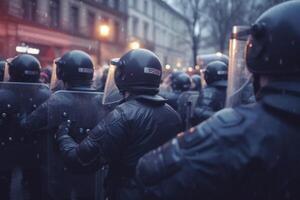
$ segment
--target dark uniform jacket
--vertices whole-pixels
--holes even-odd
[[[181,121],[179,116],[162,98],[155,96],[134,96],[118,106],[111,112],[98,124],[79,145],[67,134],[63,134],[66,129],[60,129],[58,133],[59,137],[58,140],[61,152],[66,162],[71,166],[87,166],[99,161],[99,167],[105,164],[109,164],[109,171],[105,182],[107,195],[112,199],[142,199],[139,195],[138,186],[133,178],[135,173],[135,168],[139,158],[146,153],[162,144],[175,136],[180,129],[181,125]]]
[[[141,158],[137,167],[137,177],[145,186],[145,193],[155,199],[196,199],[265,200],[293,200],[300,199],[300,123],[300,83],[277,82],[270,84],[262,90],[258,102],[250,105],[222,110],[206,121],[179,136],[163,146],[149,153]]]
[[[224,108],[225,107],[226,93],[226,88],[228,87],[221,85],[213,85],[213,84],[206,87],[201,91],[197,106],[195,110],[195,119],[193,119],[193,124],[195,125],[207,119],[213,115],[216,112]]]
[[[179,97],[182,92],[180,91],[169,91],[171,92],[167,92],[161,93],[161,96],[165,98],[167,100],[166,103],[170,105],[173,109],[177,111],[178,107],[178,101],[177,101]]]

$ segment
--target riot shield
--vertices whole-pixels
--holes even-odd
[[[11,174],[16,168],[20,169],[23,178],[21,179],[12,175],[11,180],[20,180],[18,181],[14,181],[12,189],[19,188],[27,192],[31,198],[40,197],[42,190],[39,186],[41,185],[41,178],[39,174],[41,167],[41,138],[38,134],[36,135],[27,130],[22,129],[20,125],[20,119],[24,116],[28,115],[40,105],[47,100],[50,95],[50,91],[47,85],[34,83],[33,83],[0,82],[0,154],[1,160],[0,171],[6,171]],[[22,187],[22,182],[27,184],[26,188]],[[14,191],[10,191],[10,193],[14,193]]]
[[[72,121],[72,127],[70,134],[76,142],[80,142],[87,136],[88,132],[98,124],[108,111],[108,109],[102,105],[103,93],[96,92],[72,91],[61,90],[54,93],[48,101],[48,150],[48,165],[47,169],[48,173],[48,186],[47,191],[53,199],[69,199],[73,197],[80,199],[101,199],[103,194],[102,188],[103,174],[100,168],[97,172],[96,172],[88,167],[82,170],[78,169],[75,170],[62,160],[56,145],[55,138],[55,133],[58,127],[66,118]]]
[[[246,63],[244,57],[246,45],[249,34],[249,27],[245,26],[234,26],[233,29],[232,36],[230,40],[229,55],[228,80],[227,94],[226,103],[226,107],[232,107],[237,106],[241,104],[247,104],[253,102],[254,98],[253,88],[251,82],[251,73],[247,70]]]
[[[195,91],[185,91],[187,92],[183,92],[179,97],[177,101],[178,107],[178,113],[180,114],[185,126],[185,129],[189,129],[191,126],[191,119],[193,118],[194,112],[193,112],[197,104],[197,103],[199,96],[199,92]]]

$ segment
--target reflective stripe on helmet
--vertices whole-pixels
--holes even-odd
[[[94,70],[90,68],[78,68],[78,72],[83,73],[85,73],[90,74],[94,72]]]
[[[161,76],[161,71],[157,69],[148,67],[145,67],[144,69],[144,73],[148,74],[152,74],[157,76]]]
[[[39,73],[39,71],[27,70],[25,70],[24,73],[26,75],[38,75]]]

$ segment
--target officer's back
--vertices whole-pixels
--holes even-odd
[[[300,199],[299,187],[300,181],[300,137],[299,133],[300,127],[300,78],[299,58],[297,55],[300,50],[300,46],[293,43],[300,43],[300,30],[298,24],[300,1],[290,1],[272,8],[264,13],[249,30],[250,36],[247,43],[246,54],[247,67],[254,76],[253,83],[257,100],[256,103],[222,110],[206,121],[182,134],[172,141],[142,157],[137,168],[138,177],[148,186],[147,191],[162,199],[234,199],[265,200]],[[169,158],[168,163],[163,162],[161,158]],[[165,170],[171,167],[174,169],[173,173]]]
[[[224,62],[218,61],[213,61],[208,64],[206,69],[204,73],[204,78],[207,85],[203,88],[201,92],[198,100],[198,104],[195,110],[195,116],[193,120],[194,125],[199,123],[209,118],[216,112],[224,108],[225,106],[226,95],[227,83],[227,66]]]
[[[71,132],[72,124],[62,124],[57,134],[60,150],[65,160],[84,166],[86,166],[98,160],[100,166],[107,164],[109,165],[109,171],[105,181],[106,196],[110,199],[141,199],[138,183],[134,180],[135,167],[139,158],[144,154],[162,144],[176,135],[176,132],[180,131],[181,125],[181,121],[179,115],[170,106],[166,104],[166,100],[157,95],[161,77],[162,69],[160,62],[156,55],[149,51],[143,49],[139,49],[128,52],[118,60],[112,62],[112,66],[108,75],[104,97],[104,103],[113,102],[117,100],[121,100],[119,105],[102,120],[95,128],[90,131],[88,136],[79,144],[68,136]],[[115,95],[121,93],[121,96]]]
[[[116,166],[110,165],[111,169],[116,169],[115,173],[128,173],[128,176],[133,176],[135,167],[139,158],[145,153],[156,147],[163,141],[167,141],[171,135],[174,135],[174,131],[178,130],[180,120],[179,117],[170,106],[165,103],[165,100],[157,96],[156,99],[150,99],[144,96],[137,96],[130,97],[126,102],[116,107],[116,109],[110,116],[114,118],[110,120],[118,122],[118,117],[120,117],[119,123],[125,123],[127,138],[124,138],[124,145],[128,146],[122,152],[120,156],[121,160],[117,160]],[[110,128],[113,129],[114,124],[111,124]]]
[[[167,99],[167,103],[175,110],[178,111],[178,97],[184,92],[189,90],[191,85],[191,81],[189,75],[183,72],[173,72],[173,73],[170,79],[171,79],[171,85],[172,91],[163,93],[161,95],[165,98]]]
[[[45,152],[44,156],[46,172],[42,174],[47,181],[45,184],[46,186],[45,196],[55,199],[68,199],[72,197],[80,199],[91,199],[95,198],[96,192],[94,187],[95,179],[95,173],[86,173],[86,175],[74,175],[73,173],[81,173],[80,168],[75,171],[66,170],[65,165],[60,157],[55,141],[55,132],[58,126],[64,119],[64,117],[69,116],[77,122],[76,132],[71,136],[77,141],[81,141],[86,135],[87,130],[92,128],[96,124],[98,119],[104,116],[104,111],[101,106],[101,101],[102,95],[91,87],[93,78],[94,68],[92,60],[88,54],[79,50],[73,50],[66,53],[60,58],[55,60],[55,69],[53,70],[51,87],[57,90],[57,83],[62,82],[63,86],[60,90],[53,93],[49,99],[28,116],[22,120],[22,127],[31,130],[43,129],[46,144],[43,148]]]

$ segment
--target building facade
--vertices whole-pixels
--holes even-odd
[[[113,57],[117,57],[123,54],[126,48],[127,20],[127,0],[0,0],[0,57],[5,58],[12,57],[21,52],[28,52],[36,55],[41,62],[42,66],[51,65],[54,58],[58,57],[68,50],[77,49],[83,50],[90,54],[97,66],[104,64]],[[109,29],[109,34],[104,38],[100,36],[99,27],[103,23],[108,25]]]
[[[129,14],[128,23],[128,43],[135,42],[139,42],[140,46],[154,51],[160,58],[164,65],[169,65],[173,67],[186,67],[191,65],[191,52],[188,43],[189,39],[187,27],[187,19],[185,18],[179,13],[162,0],[128,0],[128,16]]]

